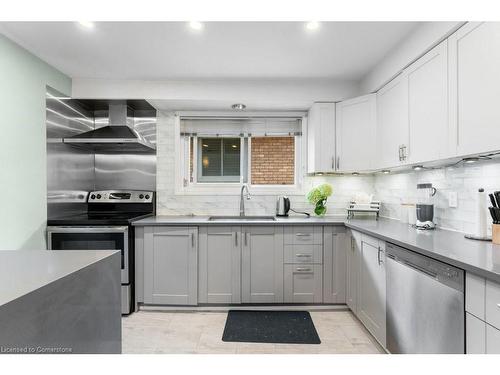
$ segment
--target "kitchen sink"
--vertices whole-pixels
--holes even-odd
[[[276,219],[275,217],[271,216],[211,216],[207,219],[210,221],[275,221]]]

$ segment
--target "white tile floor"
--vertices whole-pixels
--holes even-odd
[[[123,334],[122,349],[124,354],[141,353],[154,353],[175,354],[179,353],[228,354],[248,353],[263,354],[279,353],[284,354],[368,354],[383,353],[382,349],[356,318],[349,311],[311,311],[312,318],[321,340],[320,345],[243,343],[235,343],[225,342],[221,340],[226,320],[227,312],[156,312],[140,311],[122,319]]]

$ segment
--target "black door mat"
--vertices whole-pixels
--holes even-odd
[[[260,311],[238,310],[229,310],[227,318],[222,340],[228,342],[280,343],[297,344],[320,344],[321,342],[310,315],[308,311]]]

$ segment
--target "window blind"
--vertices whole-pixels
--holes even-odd
[[[301,135],[302,128],[301,123],[301,119],[295,118],[265,118],[243,119],[212,119],[202,118],[198,119],[191,118],[187,119],[181,119],[180,127],[181,135],[197,135],[198,137],[207,136],[272,136]]]

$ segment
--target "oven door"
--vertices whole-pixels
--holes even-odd
[[[122,284],[129,284],[129,231],[127,226],[60,226],[54,227],[49,226],[47,229],[48,237],[48,250],[121,250],[121,280]]]

